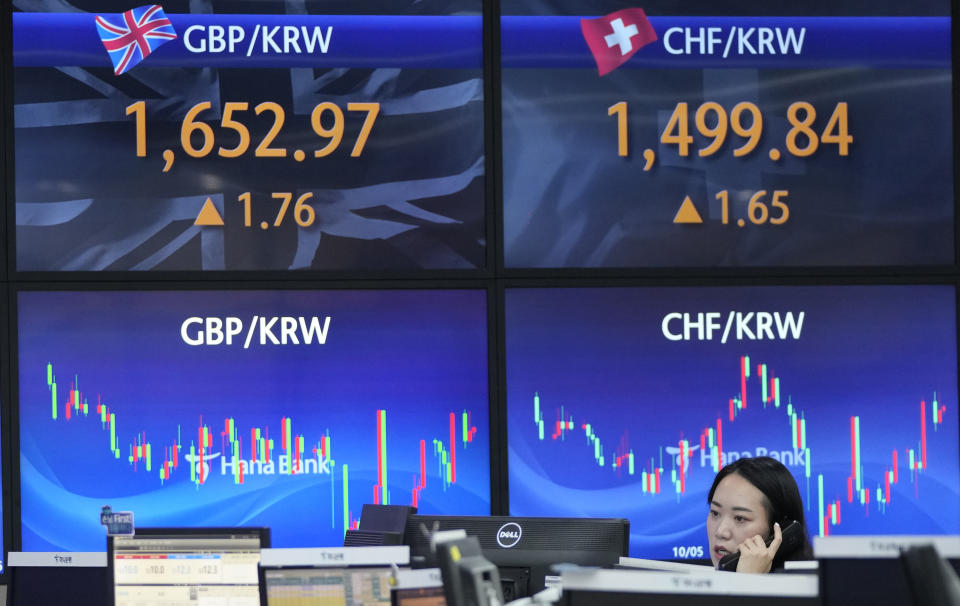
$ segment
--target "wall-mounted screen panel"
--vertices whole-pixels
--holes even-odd
[[[486,515],[490,509],[486,291],[478,290],[328,291],[143,291],[19,292],[18,306],[21,527],[23,550],[102,550],[105,533],[98,520],[101,506],[132,512],[139,526],[270,526],[274,546],[342,546],[345,528],[355,527],[363,503],[416,504],[422,512]]]
[[[7,397],[9,393],[9,375],[6,369],[9,368],[10,338],[7,326],[0,327],[0,338],[5,345],[0,352],[0,358],[5,366],[0,371],[0,387],[2,395],[0,399],[0,410],[4,410],[2,414],[3,419],[10,418],[5,409],[9,404]],[[7,518],[10,514],[9,505],[9,497],[0,499],[0,573],[6,574],[7,555],[10,545],[5,541],[9,539]],[[10,464],[9,459],[5,456],[0,464],[0,483],[3,487],[3,493],[8,496],[10,492],[8,489]],[[0,306],[4,313],[8,313],[9,309],[7,304],[9,293],[7,285],[3,283],[0,287],[0,296],[3,301]],[[5,440],[0,440],[0,452],[7,452],[8,445]],[[9,435],[9,428],[4,428],[2,435]]]
[[[5,520],[8,514],[7,507],[7,501],[4,499],[0,499],[0,573],[6,572],[6,556],[8,546],[6,542],[5,530],[7,527]],[[9,464],[3,464],[3,468],[9,469]],[[6,405],[6,402],[0,402],[0,405]]]
[[[733,9],[706,2],[681,3],[652,0],[627,9],[622,2],[534,2],[505,0],[501,3],[504,263],[509,268],[589,268],[847,266],[929,265],[954,263],[954,186],[950,2],[943,0],[910,3],[816,2],[797,7],[766,2],[739,2]]]
[[[22,271],[381,270],[474,269],[485,265],[484,139],[481,0],[368,2],[307,0],[293,3],[234,0],[175,1],[132,9],[132,3],[110,0],[47,4],[15,0],[13,18],[16,268]]]
[[[510,511],[511,515],[622,516],[631,520],[631,555],[654,558],[707,558],[707,494],[720,463],[765,454],[783,461],[798,481],[810,534],[956,534],[960,529],[960,463],[957,412],[956,296],[953,286],[782,286],[763,287],[507,289],[505,302]]]

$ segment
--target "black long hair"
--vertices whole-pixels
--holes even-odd
[[[778,521],[782,529],[787,521],[793,520],[799,523],[803,531],[803,543],[791,552],[785,553],[781,550],[774,559],[772,568],[781,568],[785,560],[802,560],[814,558],[805,521],[803,504],[797,484],[791,472],[778,460],[766,456],[741,458],[723,467],[717,474],[709,491],[707,499],[708,504],[712,503],[715,492],[720,482],[732,473],[743,477],[764,495],[763,503],[770,524],[769,535],[773,534],[773,524]]]

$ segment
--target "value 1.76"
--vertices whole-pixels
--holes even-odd
[[[272,223],[273,227],[281,227],[292,203],[294,208],[290,214],[299,227],[310,227],[316,221],[316,211],[309,203],[314,197],[314,192],[309,192],[299,195],[294,202],[294,194],[290,192],[273,192],[271,198],[280,202],[280,207]],[[243,204],[244,218],[244,227],[252,227],[252,197],[250,192],[245,192],[238,196],[238,201]],[[270,225],[267,221],[262,221],[260,225],[261,229],[267,230]]]

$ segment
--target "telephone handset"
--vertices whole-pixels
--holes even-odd
[[[803,541],[803,531],[799,522],[792,520],[784,520],[780,523],[781,527],[781,544],[777,553],[784,552],[789,553],[800,547]],[[718,570],[736,571],[740,556],[739,552],[726,555],[722,558],[718,564]],[[766,545],[769,546],[773,540],[773,535],[765,540]]]

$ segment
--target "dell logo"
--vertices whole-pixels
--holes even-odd
[[[497,543],[503,548],[513,548],[519,541],[522,534],[522,530],[518,523],[510,522],[500,527],[497,534]]]

